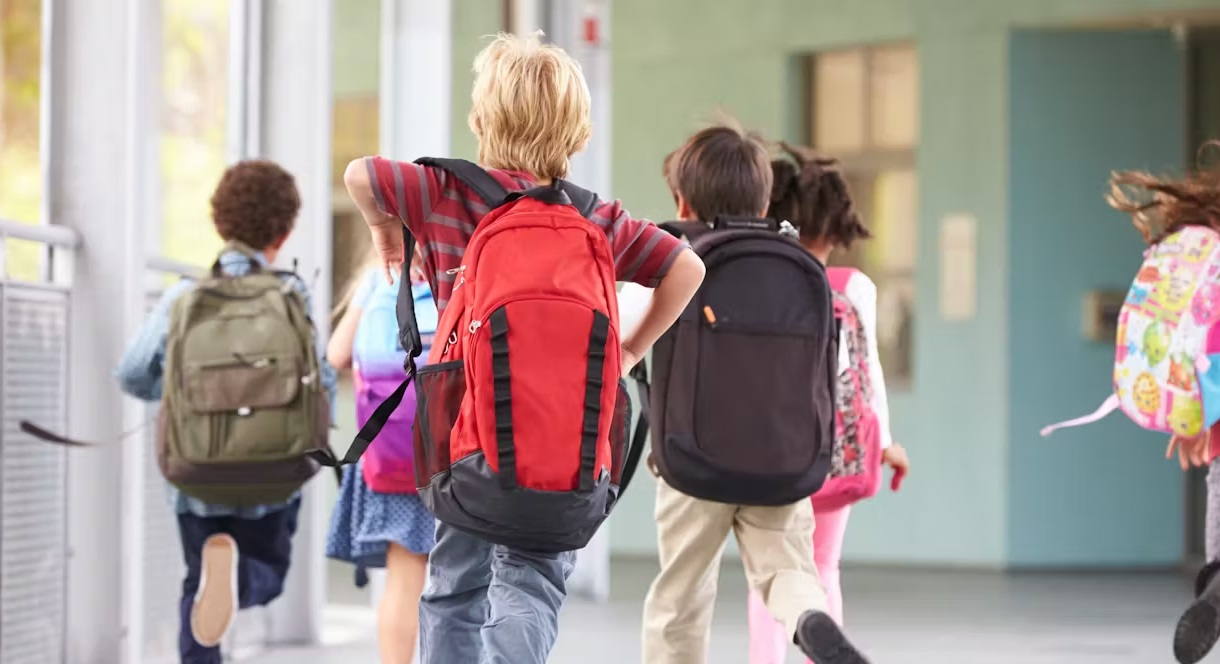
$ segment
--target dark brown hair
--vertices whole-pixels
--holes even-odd
[[[756,217],[767,205],[772,176],[767,148],[762,139],[737,127],[726,125],[718,125],[698,132],[688,139],[685,144],[665,158],[662,170],[675,198],[680,195],[698,219],[709,222],[719,216]]]
[[[1220,164],[1204,164],[1206,153],[1220,147],[1220,141],[1211,141],[1201,146],[1198,156],[1198,165],[1195,171],[1179,179],[1163,178],[1145,172],[1125,171],[1112,174],[1107,200],[1112,207],[1131,215],[1135,226],[1150,244],[1159,243],[1169,235],[1186,226],[1194,225],[1211,227],[1220,230]]]
[[[226,241],[237,240],[258,252],[278,244],[292,231],[301,205],[299,193],[293,176],[274,162],[265,160],[250,160],[240,162],[230,167],[223,175],[211,199],[213,220],[218,234]]]
[[[839,163],[836,159],[819,154],[808,148],[781,143],[781,148],[791,158],[778,158],[771,163],[774,174],[768,217],[781,221],[788,221],[798,229],[804,241],[828,241],[836,247],[847,249],[857,240],[870,238],[871,234],[859,215]]]

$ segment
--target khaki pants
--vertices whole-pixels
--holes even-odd
[[[783,507],[738,506],[701,500],[682,494],[658,478],[656,513],[661,570],[645,600],[643,623],[643,663],[648,664],[706,664],[720,562],[730,531],[736,535],[748,584],[761,596],[770,614],[784,626],[785,633],[793,637],[800,616],[810,610],[826,611],[826,599],[814,563],[812,536],[814,525],[811,503],[808,499]]]

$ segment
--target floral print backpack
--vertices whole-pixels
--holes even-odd
[[[827,274],[833,293],[834,311],[840,327],[838,381],[836,388],[836,431],[830,471],[824,484],[811,499],[816,510],[836,509],[873,496],[878,492],[882,477],[882,463],[881,434],[878,416],[872,405],[873,392],[868,370],[869,361],[866,331],[856,308],[845,293],[848,282],[857,271],[850,268],[827,268]]]
[[[1174,233],[1145,252],[1145,258],[1119,314],[1113,380],[1114,392],[1093,414],[1043,428],[1043,437],[1056,430],[1097,421],[1120,407],[1133,422],[1146,429],[1185,436],[1195,436],[1220,421],[1220,311],[1220,234],[1208,227],[1190,226]]]

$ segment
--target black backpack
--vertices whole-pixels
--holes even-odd
[[[653,462],[661,477],[676,490],[693,497],[730,504],[776,506],[807,499],[821,487],[829,470],[835,437],[835,385],[839,329],[833,310],[832,293],[824,267],[796,242],[779,234],[775,220],[718,218],[712,227],[700,222],[671,223],[660,226],[672,234],[686,237],[706,265],[706,279],[677,322],[659,340],[653,350],[654,387],[651,391]]]

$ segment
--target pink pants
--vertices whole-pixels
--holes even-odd
[[[847,506],[836,510],[815,511],[814,550],[815,564],[826,594],[830,615],[842,625],[842,593],[840,585],[840,562],[846,527],[851,508]],[[792,643],[792,635],[784,633],[782,626],[772,617],[756,592],[751,591],[749,597],[749,664],[783,664],[788,646]]]

